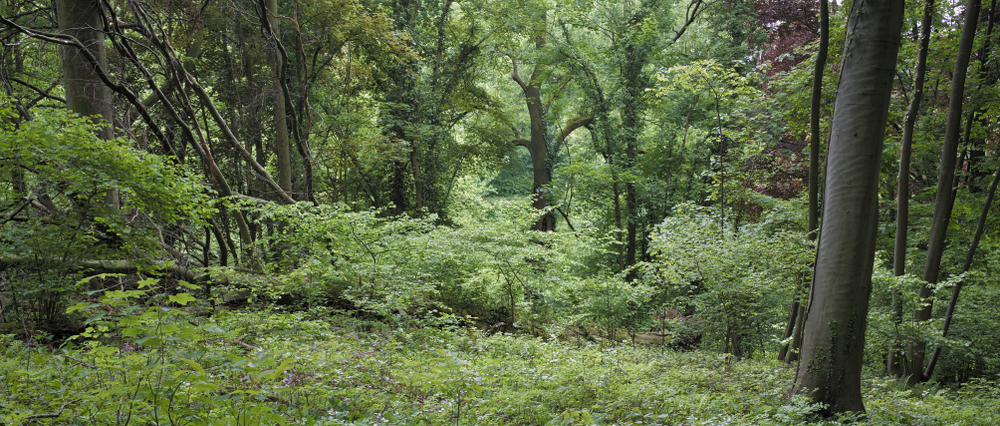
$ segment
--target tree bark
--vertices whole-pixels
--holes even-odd
[[[897,182],[896,232],[894,244],[893,270],[895,276],[905,275],[905,270],[909,209],[910,185],[909,180],[911,149],[915,124],[923,97],[923,91],[935,0],[926,0],[921,23],[921,36],[915,72],[913,96],[904,120],[904,127],[902,137]],[[887,357],[886,366],[887,372],[900,378],[907,373],[902,345],[900,342],[891,349]],[[901,294],[893,294],[893,322],[898,325],[902,323],[902,309]]]
[[[930,298],[933,294],[933,285],[938,281],[941,261],[945,247],[945,241],[954,203],[955,195],[953,187],[960,135],[965,83],[980,11],[981,0],[970,0],[966,7],[965,20],[959,44],[959,48],[953,73],[948,114],[943,142],[934,211],[923,278],[926,283],[920,287],[919,296],[924,305],[914,313],[914,321],[924,322],[930,319],[933,307]],[[915,341],[909,350],[910,376],[909,383],[914,384],[930,379],[923,374],[926,342]]]
[[[810,129],[810,158],[808,191],[809,195],[808,220],[808,231],[810,239],[814,239],[818,233],[819,205],[819,186],[820,146],[821,139],[820,130],[820,112],[822,93],[822,85],[824,70],[828,55],[829,33],[828,0],[820,0],[820,41],[815,62],[812,87],[811,100]]]
[[[904,8],[902,0],[852,2],[847,28],[840,83],[833,117],[828,157],[823,214],[812,287],[805,319],[800,362],[791,392],[807,394],[816,402],[824,404],[823,414],[864,411],[861,390],[861,369],[877,228],[878,200],[877,184],[885,127],[887,120]]]
[[[58,25],[61,34],[73,37],[81,43],[97,61],[96,65],[91,63],[85,55],[76,47],[63,44],[61,50],[65,95],[67,107],[73,112],[85,117],[95,117],[105,123],[97,135],[100,139],[111,140],[114,136],[113,108],[110,90],[100,78],[99,69],[107,69],[107,58],[101,11],[101,4],[99,0],[58,0],[56,4]],[[105,202],[114,209],[121,207],[117,190],[107,191]]]
[[[807,230],[808,236],[812,241],[818,234],[819,220],[819,185],[820,143],[821,139],[820,128],[820,119],[823,76],[828,55],[829,35],[829,23],[828,0],[820,0],[820,41],[815,62],[811,98],[810,131],[810,161],[808,181],[808,195],[809,197]],[[800,302],[804,299],[797,299],[792,304],[783,340],[793,336],[797,327],[801,327],[798,317],[804,305]],[[801,346],[800,332],[789,344],[783,345],[779,352],[778,358],[787,362],[791,362],[798,358],[794,354]],[[804,284],[803,298],[807,296],[810,289],[808,284]],[[793,356],[789,356],[789,345],[791,347]]]
[[[104,139],[111,139],[113,135],[113,109],[111,103],[111,92],[100,78],[97,70],[75,46],[62,45],[61,50],[66,103],[69,109],[82,116],[97,116],[107,124],[98,136]],[[56,2],[60,34],[75,37],[96,58],[101,68],[107,69],[106,49],[99,0],[60,0]]]
[[[272,67],[275,80],[272,89],[274,93],[274,102],[275,148],[278,170],[278,185],[287,193],[292,193],[290,144],[288,122],[286,115],[286,103],[285,94],[281,87],[283,59],[276,45],[272,53]],[[265,7],[266,21],[270,28],[270,32],[273,36],[275,44],[279,43],[280,30],[277,24],[277,0],[265,0]]]

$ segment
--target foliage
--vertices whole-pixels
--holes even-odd
[[[789,227],[789,223],[799,225],[801,207],[794,201],[776,203],[772,211],[763,214],[759,223],[746,225],[738,228],[720,226],[718,217],[708,215],[705,209],[689,205],[675,207],[675,215],[664,220],[651,236],[652,259],[646,268],[645,278],[660,291],[655,298],[666,307],[673,308],[685,316],[697,319],[711,346],[741,358],[771,352],[782,328],[780,321],[797,288],[808,282],[812,257],[812,249],[803,232],[788,229],[805,229],[799,226]]]
[[[60,412],[51,422],[73,424],[144,423],[483,424],[501,419],[512,424],[799,424],[817,408],[800,399],[780,400],[790,372],[760,359],[774,351],[790,301],[803,296],[813,259],[799,196],[805,184],[810,90],[815,52],[815,2],[804,0],[671,1],[423,1],[298,0],[279,4],[272,38],[257,2],[101,2],[110,59],[103,70],[114,86],[114,133],[130,137],[103,142],[93,135],[103,124],[65,114],[60,46],[15,29],[15,22],[39,34],[57,26],[54,8],[5,3],[1,37],[0,154],[0,333],[18,333],[0,341],[0,414],[4,425],[47,421],[22,416]],[[934,295],[936,319],[956,282],[965,284],[950,334],[942,338],[939,319],[918,325],[895,319],[918,308],[914,275],[926,250],[948,86],[958,40],[961,7],[938,1],[924,102],[917,123],[909,189],[895,185],[900,127],[913,91],[912,75],[922,3],[909,2],[882,162],[878,248],[891,248],[893,199],[911,197],[908,276],[875,271],[866,353],[869,423],[996,423],[974,414],[996,401],[998,267],[997,223],[992,218],[970,273],[959,272],[995,162],[997,78],[983,20],[966,106],[973,115],[942,272],[947,276]],[[910,388],[879,377],[886,348],[920,339],[944,348],[935,380],[955,387]],[[521,77],[539,88],[549,182],[546,211],[529,207],[533,176],[531,156],[517,145],[530,131],[524,92],[511,80],[515,65]],[[830,64],[823,77],[822,127],[826,133],[836,95],[847,8],[833,4]],[[291,125],[291,198],[311,202],[279,207],[262,171],[276,175],[279,122]],[[196,290],[170,276],[155,284],[144,278],[160,266],[192,273],[204,287]],[[275,117],[280,45],[286,54],[287,117]],[[79,280],[112,260],[137,272]],[[558,232],[529,232],[541,213],[557,218]],[[246,293],[254,311],[213,310]],[[662,343],[690,353],[622,345],[622,341]],[[570,340],[576,347],[497,332]],[[57,350],[39,346],[83,333]],[[207,98],[198,98],[187,80],[204,83]],[[230,188],[235,196],[220,199],[209,188]],[[175,291],[205,292],[204,304]],[[630,270],[624,258],[629,248],[640,263]],[[213,98],[222,120],[208,119]]]
[[[618,278],[597,275],[595,268],[583,262],[600,255],[601,239],[582,234],[524,232],[537,214],[528,205],[500,200],[488,202],[481,200],[475,209],[457,202],[455,211],[467,211],[475,220],[462,220],[459,227],[434,225],[435,218],[382,217],[377,210],[350,212],[346,206],[307,205],[250,207],[252,212],[267,220],[297,224],[263,244],[262,250],[284,260],[273,271],[278,282],[250,284],[263,296],[288,296],[301,308],[322,305],[351,309],[388,320],[398,316],[424,318],[438,311],[479,320],[486,325],[504,323],[506,330],[516,326],[538,333],[540,325],[572,318],[613,328],[623,327],[622,318],[632,315],[643,297],[640,289],[636,294],[618,291],[603,292],[593,285],[624,286]],[[590,297],[602,294],[601,302]],[[460,193],[455,200],[467,199]]]
[[[922,322],[904,321],[897,323],[894,319],[898,303],[904,313],[915,311],[920,304],[916,294],[923,280],[908,274],[896,278],[887,268],[877,268],[873,276],[873,288],[866,345],[866,362],[870,368],[878,372],[884,364],[883,356],[897,343],[907,344],[917,340],[928,342],[931,347],[940,346],[943,352],[933,378],[942,383],[963,383],[978,378],[996,377],[1000,372],[1000,361],[996,356],[998,348],[992,333],[986,330],[996,330],[1000,325],[996,319],[998,285],[995,270],[997,263],[989,253],[995,253],[996,247],[987,242],[987,252],[981,257],[988,259],[982,269],[951,277],[936,284],[932,298],[938,318],[942,318],[954,286],[959,282],[963,283],[959,309],[956,309],[954,322],[945,338],[941,334],[942,320]],[[879,258],[885,263],[885,253],[880,253]]]
[[[48,424],[87,424],[146,423],[356,425],[419,424],[534,424],[709,425],[732,424],[787,425],[810,424],[835,425],[852,423],[851,418],[822,420],[812,417],[815,408],[799,396],[786,404],[784,390],[794,370],[772,360],[738,360],[709,351],[675,352],[656,347],[632,346],[603,347],[587,343],[577,345],[467,329],[456,330],[389,328],[366,332],[348,326],[347,318],[272,311],[221,311],[209,318],[192,316],[176,304],[152,303],[127,315],[118,303],[151,295],[105,293],[83,312],[99,313],[110,307],[112,314],[91,324],[106,324],[108,331],[98,340],[79,340],[60,349],[31,347],[3,335],[0,363],[0,421],[12,426],[47,420]],[[866,424],[994,424],[998,419],[991,408],[1000,398],[1000,389],[995,382],[979,380],[954,388],[931,386],[909,390],[893,380],[868,376],[864,385],[869,403]],[[27,418],[47,414],[49,418]]]
[[[277,414],[267,399],[270,395],[283,392],[279,381],[293,360],[286,355],[282,361],[263,351],[215,350],[226,345],[224,330],[211,324],[196,324],[193,316],[182,308],[197,300],[188,293],[163,293],[155,291],[157,279],[140,280],[137,290],[112,290],[93,292],[94,301],[81,302],[67,309],[69,314],[89,313],[88,328],[58,350],[38,350],[19,344],[10,345],[6,350],[5,372],[2,379],[8,403],[0,408],[0,421],[12,425],[29,424],[41,418],[53,418],[59,424],[190,423],[213,425],[283,425],[288,423],[287,417]],[[194,290],[199,287],[181,282],[182,286]],[[95,276],[87,279],[104,279],[108,276]]]
[[[162,228],[173,224],[204,225],[204,219],[214,210],[203,185],[164,158],[133,147],[124,139],[102,140],[94,136],[100,125],[87,118],[74,117],[61,110],[44,110],[33,119],[0,134],[0,171],[6,179],[0,189],[3,205],[0,233],[0,261],[14,266],[3,272],[3,290],[12,302],[3,315],[18,315],[21,321],[51,323],[60,317],[62,299],[80,290],[72,276],[80,268],[77,262],[92,260],[130,260],[146,266],[158,261],[162,240]],[[122,202],[119,207],[107,202],[110,193]]]

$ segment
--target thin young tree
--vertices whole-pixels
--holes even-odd
[[[921,23],[921,33],[911,101],[904,119],[904,125],[901,143],[897,182],[896,231],[894,246],[893,271],[895,276],[905,275],[905,270],[909,209],[910,185],[909,181],[911,150],[915,123],[920,110],[925,80],[926,67],[935,1],[926,0]],[[903,349],[901,344],[896,344],[889,352],[886,362],[886,371],[900,378],[906,374],[905,362],[903,358]],[[902,320],[902,303],[900,294],[894,294],[894,322],[898,325]]]
[[[815,61],[811,97],[809,185],[808,189],[809,199],[807,231],[810,239],[814,239],[818,235],[819,219],[819,184],[820,142],[821,138],[820,125],[820,118],[822,95],[822,83],[825,66],[828,56],[829,34],[829,9],[827,0],[820,0],[820,39]],[[779,360],[785,360],[790,363],[797,359],[797,350],[801,343],[801,335],[802,321],[806,307],[802,304],[799,297],[792,304],[785,332],[784,339],[793,338],[791,345],[794,350],[789,354],[789,345],[784,345],[779,352]],[[801,297],[805,297],[809,290],[807,286],[803,289]]]

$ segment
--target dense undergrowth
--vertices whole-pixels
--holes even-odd
[[[522,200],[488,199],[486,179],[461,178],[451,199],[447,224],[434,215],[396,216],[382,210],[338,204],[280,206],[254,199],[225,199],[212,208],[254,218],[266,226],[251,243],[226,252],[222,236],[201,242],[170,230],[219,226],[206,221],[201,191],[180,169],[167,175],[165,159],[129,153],[123,144],[78,143],[79,134],[90,133],[87,123],[62,117],[65,126],[30,127],[0,139],[4,155],[38,167],[34,183],[63,190],[51,204],[67,214],[0,222],[0,402],[0,425],[272,425],[276,424],[439,425],[645,424],[681,425],[842,423],[860,419],[816,419],[806,397],[786,398],[794,369],[775,361],[789,306],[811,280],[813,245],[803,233],[804,201],[752,197],[760,215],[729,223],[705,205],[679,204],[651,232],[644,262],[624,269],[621,234],[611,231],[601,209],[576,209],[573,230],[543,233],[529,231],[539,212]],[[998,340],[999,241],[988,235],[973,269],[963,275],[952,258],[934,296],[937,319],[953,286],[961,280],[966,287],[949,336],[942,337],[939,320],[918,324],[893,319],[925,303],[916,297],[921,281],[912,276],[891,277],[882,251],[874,276],[866,342],[865,398],[868,424],[1000,424],[993,407],[1000,403]],[[945,350],[933,383],[910,387],[882,376],[888,350],[919,338]],[[139,207],[127,216],[98,202],[111,190],[130,194]],[[22,138],[44,132],[54,154],[44,156],[23,148]],[[86,154],[99,159],[133,158],[125,163],[87,162],[83,172],[63,173]],[[102,167],[141,170],[145,173],[102,173]],[[968,242],[968,231],[953,236],[956,247]],[[187,254],[155,249],[184,246]]]
[[[399,318],[391,323],[365,321],[325,311],[287,313],[271,310],[223,310],[210,317],[192,316],[191,309],[155,306],[142,311],[108,316],[91,321],[90,339],[73,339],[60,348],[24,343],[11,336],[2,337],[3,355],[0,367],[0,423],[8,425],[37,424],[84,425],[200,425],[454,425],[633,424],[637,425],[838,424],[858,419],[812,419],[813,408],[803,397],[784,398],[795,370],[768,358],[741,360],[712,351],[677,352],[658,345],[542,339],[461,327],[446,317],[433,326],[415,327],[414,319]],[[1000,416],[993,409],[1000,401],[1000,386],[981,380],[950,388],[931,386],[908,388],[895,380],[868,375],[864,383],[868,424],[960,425],[990,425],[1000,423]],[[171,300],[175,305],[189,301],[182,293]]]

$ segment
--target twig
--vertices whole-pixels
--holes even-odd
[[[99,367],[96,367],[96,366],[68,355],[62,355],[74,361],[76,365],[81,365],[92,369],[96,369]]]
[[[31,415],[24,417],[25,420],[45,418],[55,418],[60,417],[64,410],[66,404],[63,404],[57,413],[53,413],[39,414]]]

